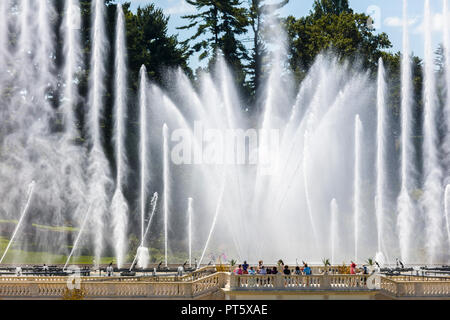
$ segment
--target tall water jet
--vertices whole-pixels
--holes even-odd
[[[66,135],[71,139],[76,138],[76,132],[74,108],[78,101],[77,85],[78,79],[77,74],[80,70],[82,62],[81,48],[79,36],[81,25],[81,14],[78,0],[68,0],[66,3],[65,13],[66,13],[62,26],[62,33],[65,39],[64,46],[64,55],[65,59],[63,75],[65,80],[64,97],[61,106],[63,113]]]
[[[36,46],[35,51],[35,60],[39,66],[37,72],[37,78],[39,81],[39,87],[40,93],[43,98],[43,103],[47,105],[47,110],[51,112],[51,108],[48,97],[48,91],[54,86],[55,78],[53,75],[55,66],[54,64],[56,55],[54,45],[55,41],[55,37],[51,23],[51,20],[55,14],[55,13],[52,1],[42,0],[37,0],[37,8],[38,20],[37,31],[40,36],[39,38],[39,42]]]
[[[169,173],[169,147],[168,142],[169,136],[168,128],[167,124],[163,124],[163,168],[164,190],[164,239],[165,261],[165,266],[168,267],[168,218],[169,210],[168,205],[169,207]]]
[[[7,52],[8,48],[8,34],[9,10],[9,1],[7,0],[3,0],[5,1],[0,1],[0,17],[2,17],[0,20],[0,58],[2,58],[3,59]]]
[[[446,89],[444,113],[445,124],[447,128],[447,132],[445,136],[444,145],[443,143],[444,152],[446,155],[444,162],[448,169],[450,166],[450,160],[448,155],[450,154],[450,89],[450,29],[448,0],[443,0],[443,46],[444,50],[445,72],[445,87]],[[448,172],[444,178],[448,183],[450,177]]]
[[[102,134],[100,123],[104,106],[105,87],[104,83],[105,73],[105,58],[107,50],[107,45],[106,32],[104,23],[105,15],[104,0],[94,0],[91,9],[93,13],[92,30],[92,43],[90,67],[91,69],[89,83],[90,87],[89,96],[89,108],[87,125],[91,141],[91,149],[89,155],[88,165],[89,186],[88,191],[90,204],[92,204],[92,212],[94,239],[94,252],[96,259],[96,263],[99,263],[104,244],[103,240],[105,217],[108,207],[108,200],[107,189],[111,183],[110,179],[109,164],[104,153],[102,143]]]
[[[189,263],[190,268],[192,265],[192,226],[193,206],[193,198],[189,198],[188,201],[188,239]]]
[[[21,216],[19,220],[11,238],[0,260],[0,264],[2,263],[7,253],[17,234],[20,229],[21,226],[28,211],[32,198],[34,190],[35,184],[34,180],[29,184],[28,190],[26,203],[22,211]]]
[[[412,76],[409,41],[409,28],[407,8],[407,0],[403,0],[403,52],[401,62],[401,178],[401,186],[400,193],[397,200],[397,209],[398,213],[397,222],[397,227],[399,239],[400,252],[402,261],[409,262],[411,258],[411,238],[413,230],[414,216],[414,209],[411,201],[410,190],[413,186],[412,182],[413,168],[414,149],[411,137],[413,136],[412,127],[413,120],[411,107],[412,105]]]
[[[377,134],[376,173],[376,186],[375,205],[377,225],[377,248],[378,252],[384,252],[386,255],[384,244],[386,234],[385,231],[385,217],[386,213],[385,200],[385,191],[387,187],[386,180],[387,167],[386,162],[386,135],[388,131],[387,123],[386,105],[385,101],[386,95],[386,85],[384,64],[382,58],[380,58],[378,68],[377,93]]]
[[[450,246],[450,185],[447,185],[445,191],[445,198],[444,196],[445,201],[444,205],[445,211],[445,217],[447,232],[448,243]]]
[[[138,265],[139,266],[143,268],[147,268],[148,264],[150,258],[148,248],[145,247],[145,241],[149,232],[153,219],[156,209],[158,198],[158,194],[159,193],[155,192],[152,198],[151,203],[151,214],[144,234],[143,239],[141,242],[141,246],[138,249],[134,259],[129,270],[131,271],[133,268],[137,260],[139,260]],[[142,248],[144,249],[139,249]]]
[[[209,246],[210,241],[216,225],[219,214],[222,208],[222,204],[225,190],[226,183],[225,179],[222,179],[223,183],[221,192],[220,193],[215,212],[212,225],[209,232],[208,237],[201,256],[196,267],[199,268],[203,260],[207,250]],[[225,178],[225,174],[224,177]]]
[[[311,201],[309,190],[308,172],[309,150],[310,146],[309,145],[309,134],[307,130],[304,135],[304,140],[303,159],[302,163],[303,175],[303,184],[304,188],[307,211],[313,235],[314,240],[314,244],[317,245],[318,241],[316,228],[315,226],[314,217],[312,212]]]
[[[338,225],[339,209],[338,204],[336,199],[333,199],[330,204],[331,218],[331,231],[330,229],[331,241],[330,245],[331,247],[331,264],[335,265],[336,261],[336,250],[338,243]]]
[[[127,101],[127,84],[126,61],[126,51],[124,17],[122,6],[119,2],[117,5],[117,20],[116,25],[115,56],[115,97],[114,106],[115,110],[114,123],[114,134],[116,157],[115,156],[117,169],[116,178],[116,190],[113,197],[111,207],[115,253],[118,267],[120,268],[124,262],[126,253],[127,241],[128,205],[123,194],[122,188],[124,179],[126,179],[127,163],[126,152],[124,148],[125,130],[124,126],[125,124]]]
[[[78,247],[79,241],[80,241],[85,229],[91,213],[91,205],[89,205],[89,207],[86,213],[84,218],[80,229],[76,239],[72,247],[72,249],[69,255],[63,268],[64,271],[70,261],[74,253]]]
[[[146,77],[147,73],[146,68],[143,64],[140,70],[139,102],[140,114],[140,160],[141,164],[140,171],[141,180],[140,185],[140,202],[141,224],[141,245],[143,245],[144,237],[145,211],[146,207],[147,176],[147,163],[148,159],[147,136],[147,97],[146,93],[147,89],[147,81]]]
[[[442,227],[443,223],[442,188],[442,174],[438,152],[439,139],[436,121],[437,121],[437,108],[434,57],[432,39],[432,20],[429,0],[425,0],[425,13],[424,24],[425,28],[424,57],[424,114],[423,133],[424,139],[423,144],[424,182],[424,190],[423,201],[427,225],[426,229],[427,239],[426,243],[429,262],[436,263],[442,257],[443,251],[443,236]]]
[[[359,229],[361,216],[361,191],[362,187],[361,178],[361,164],[363,132],[363,128],[361,120],[359,115],[355,115],[354,136],[354,175],[353,194],[354,226],[354,246],[355,262],[358,258]]]

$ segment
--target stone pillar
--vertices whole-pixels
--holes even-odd
[[[414,283],[415,298],[416,297],[423,297],[424,295],[424,290],[423,285],[424,284],[416,282],[418,283]]]
[[[232,273],[230,276],[230,290],[235,290],[239,288],[239,276]]]
[[[280,289],[284,289],[284,278],[282,274],[280,273],[278,273],[274,278],[274,288]]]
[[[326,274],[320,277],[320,289],[323,290],[327,290],[331,289],[331,284],[330,277]]]
[[[186,283],[180,284],[185,287],[185,298],[193,298],[193,284],[194,286],[193,282],[190,282]]]

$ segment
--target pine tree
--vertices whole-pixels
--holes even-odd
[[[263,76],[264,71],[263,68],[264,60],[267,54],[267,41],[264,36],[264,21],[268,14],[272,14],[277,10],[285,6],[290,0],[284,0],[275,4],[265,4],[265,0],[249,0],[249,10],[248,15],[249,23],[253,32],[253,39],[252,37],[253,47],[250,62],[248,66],[248,73],[250,77],[248,84],[252,93],[252,97],[254,98],[259,89]]]
[[[191,54],[195,52],[200,53],[199,59],[203,60],[210,57],[210,67],[215,61],[220,51],[225,60],[232,68],[235,73],[237,83],[242,86],[245,80],[245,72],[243,63],[248,57],[247,50],[242,42],[237,38],[247,32],[248,22],[245,8],[242,8],[242,0],[186,0],[187,3],[197,8],[198,14],[183,16],[182,18],[189,20],[190,24],[177,29],[187,29],[196,28],[196,32],[193,36],[186,40],[185,44],[196,41],[191,50]]]

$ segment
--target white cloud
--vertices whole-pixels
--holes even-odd
[[[392,16],[394,17],[387,17],[384,21],[384,25],[388,26],[389,27],[402,27],[403,25],[403,18],[396,16]],[[415,24],[418,20],[417,16],[413,18],[409,18],[408,21],[408,25],[411,26]]]
[[[436,31],[441,32],[443,28],[444,23],[443,22],[443,14],[441,13],[436,13],[435,15],[434,13],[431,19],[432,21],[432,31]],[[419,26],[416,27],[413,31],[414,34],[423,34],[424,32],[424,23],[423,18]]]

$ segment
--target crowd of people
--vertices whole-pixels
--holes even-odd
[[[234,270],[234,274],[239,275],[272,275],[280,274],[289,275],[291,274],[291,270],[289,266],[284,264],[281,260],[278,262],[278,266],[270,267],[264,267],[263,261],[259,261],[257,267],[250,266],[245,260],[243,264],[238,265],[238,267]],[[303,267],[297,266],[292,274],[301,275],[311,275],[313,270],[309,267],[307,263],[303,263]]]
[[[312,269],[308,264],[304,262],[302,267],[298,265],[293,270],[281,260],[279,260],[277,266],[271,267],[264,267],[263,261],[259,261],[257,267],[250,266],[245,260],[243,264],[239,264],[232,272],[236,275],[274,275],[278,274],[289,275],[312,275]],[[350,271],[350,274],[356,275],[357,274],[369,274],[368,269],[366,265],[364,265],[358,269],[356,263],[352,262],[349,267]]]

